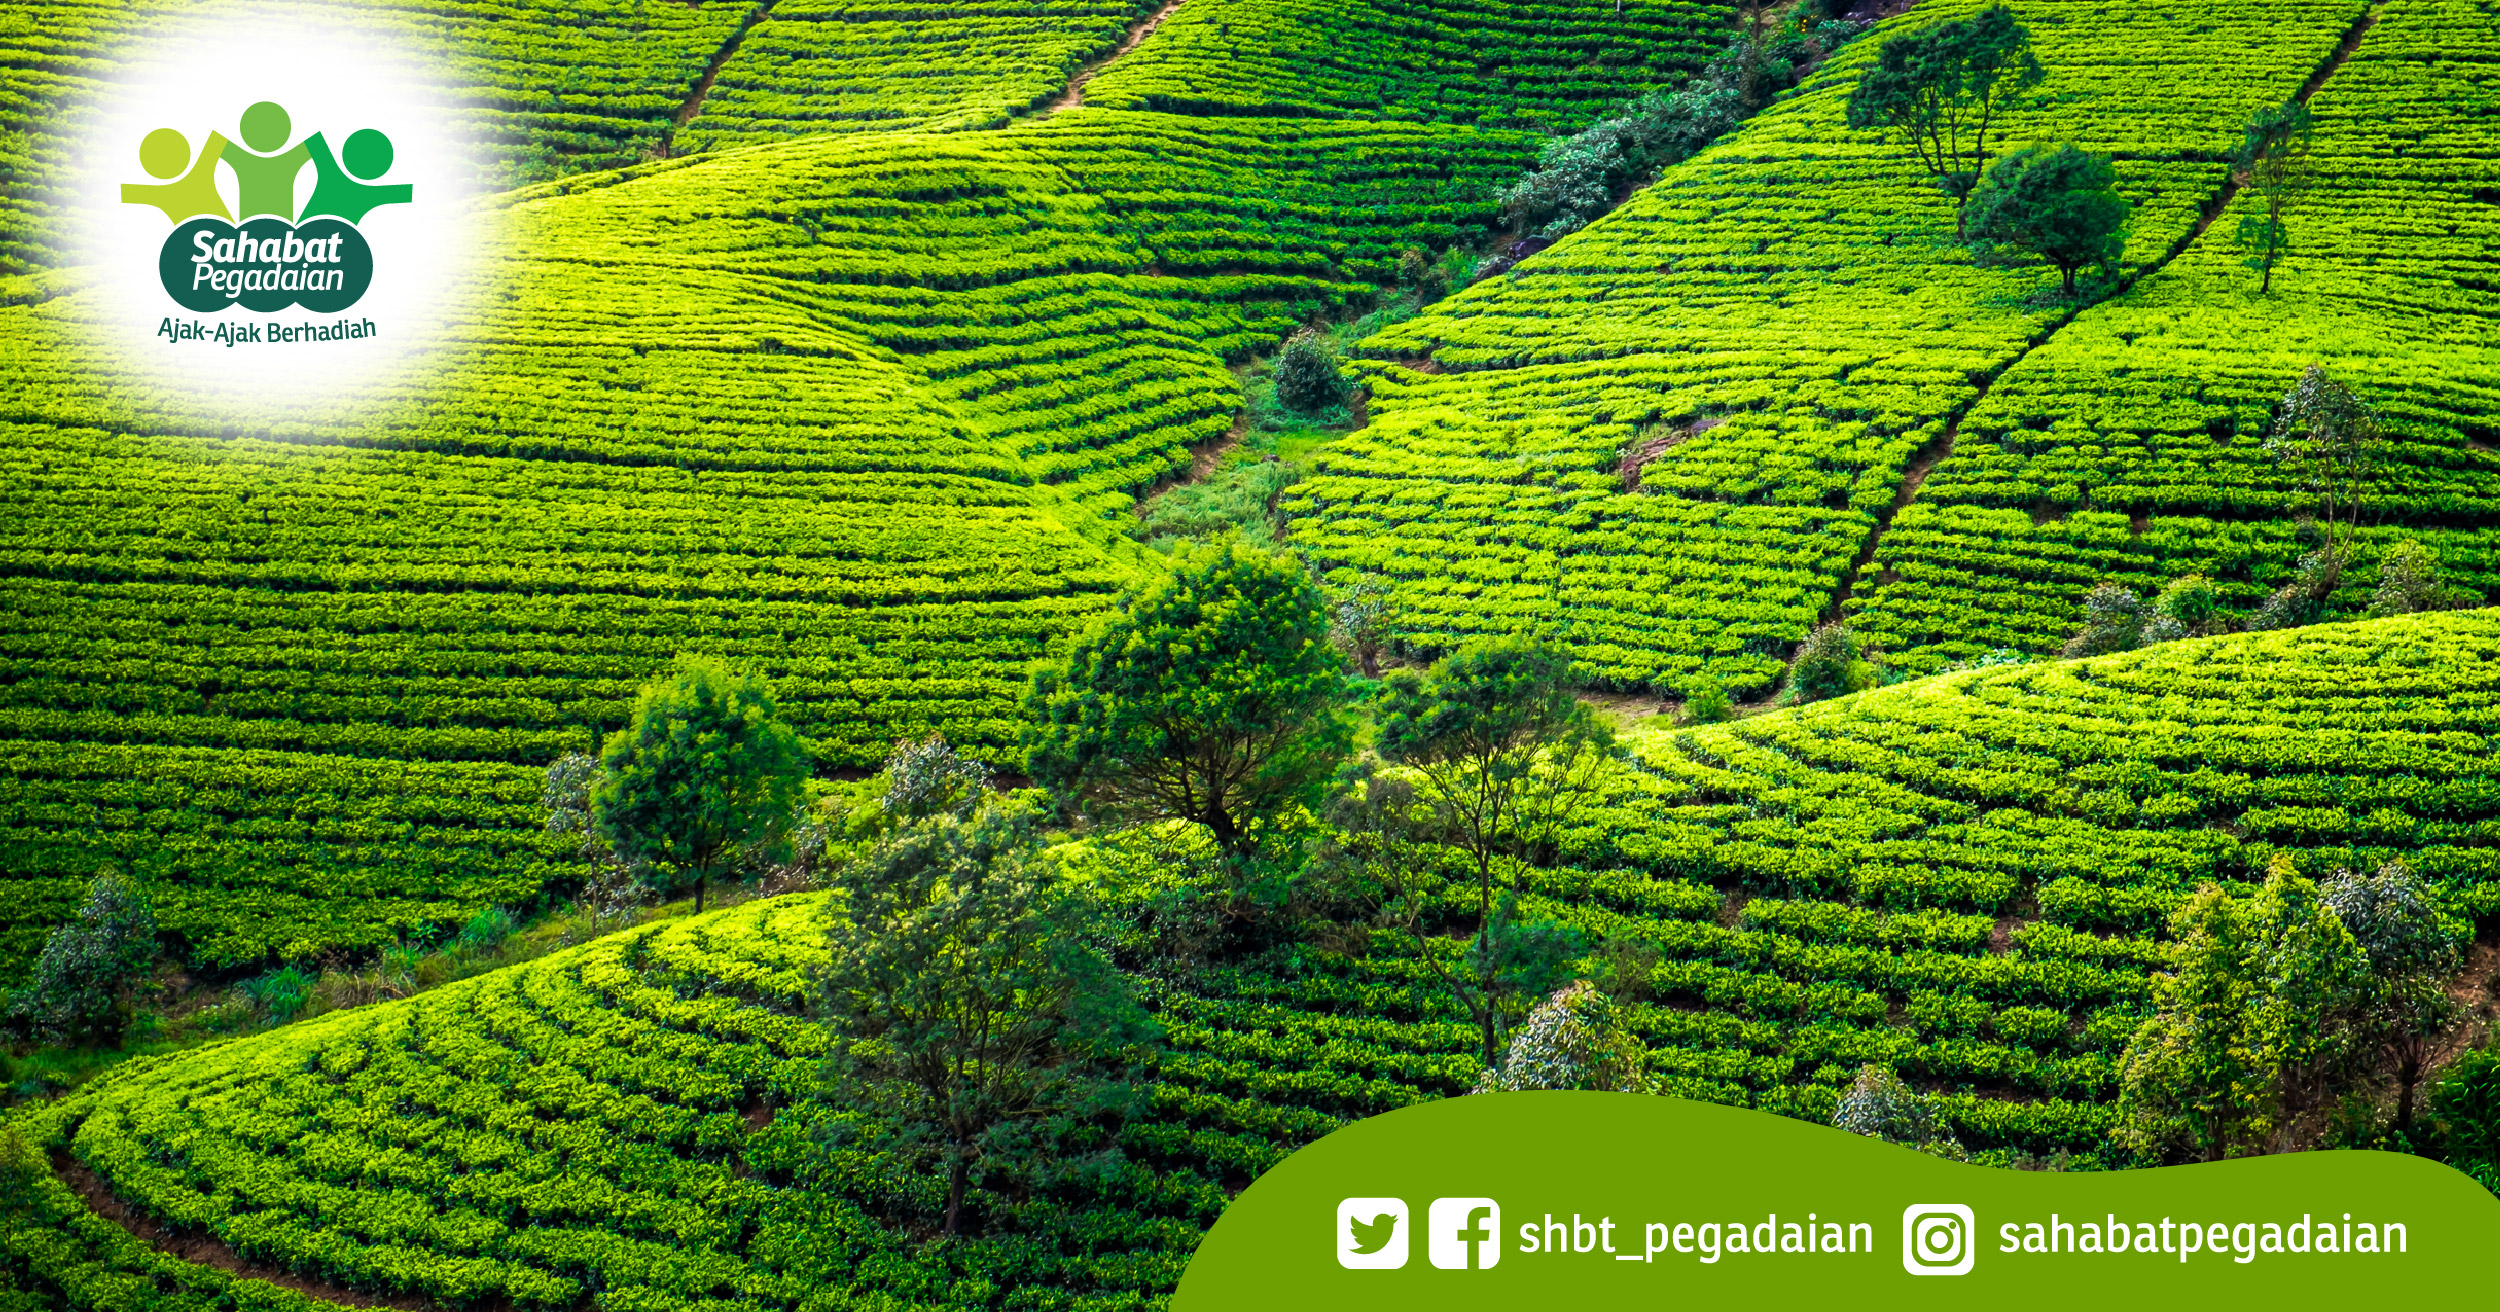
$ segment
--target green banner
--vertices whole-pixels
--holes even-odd
[[[1339,1130],[1266,1173],[1234,1202],[1198,1249],[1173,1301],[1174,1312],[1287,1308],[1435,1309],[1672,1305],[1860,1308],[2363,1307],[2430,1296],[2486,1307],[2500,1289],[2500,1200],[2455,1169],[2423,1158],[2368,1152],[2299,1153],[2141,1171],[2081,1173],[2013,1171],[1956,1163],[1807,1122],[1687,1100],[1612,1093],[1547,1092],[1467,1096],[1404,1109]]]

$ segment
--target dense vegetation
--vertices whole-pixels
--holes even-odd
[[[1227,864],[1183,824],[1061,847],[1126,929],[1113,936],[1163,1037],[1127,1116],[1061,1119],[1055,1167],[976,1175],[963,1239],[929,1242],[947,1187],[842,1127],[860,1116],[819,1083],[826,1032],[806,1014],[829,923],[823,896],[782,898],[635,931],[408,1000],[335,1014],[199,1054],[135,1064],[13,1122],[35,1151],[64,1149],[146,1214],[216,1236],[249,1258],[374,1293],[415,1292],[453,1303],[804,1306],[847,1295],[982,1305],[1008,1284],[1043,1302],[1130,1303],[1164,1291],[1230,1191],[1297,1145],[1357,1117],[1472,1088],[1484,1071],[1478,1021],[1421,950],[1459,960],[1480,896],[1460,855],[1417,884],[1424,939],[1359,910],[1324,934],[1191,952],[1173,893],[1224,888]],[[1714,728],[1647,732],[1544,864],[1495,866],[1518,917],[1576,940],[1648,1088],[1828,1120],[1870,1063],[1915,1081],[1937,1132],[1980,1160],[2111,1164],[2119,1057],[2153,1005],[2153,972],[2173,964],[2161,927],[2199,882],[2249,892],[2283,853],[2310,869],[2409,861],[2454,911],[2488,916],[2500,894],[2491,841],[2500,629],[2485,612],[2206,639],[2078,662],[1975,670]],[[162,1267],[40,1174],[2,1243],[16,1277],[84,1307]],[[174,1288],[214,1289],[218,1273],[178,1267]]]

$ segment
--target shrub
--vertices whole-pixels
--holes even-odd
[[[1789,670],[1789,687],[1795,701],[1811,702],[1871,688],[1878,682],[1872,665],[1863,658],[1856,639],[1843,624],[1831,623],[1816,627],[1797,651]]]
[[[2463,599],[2459,590],[2442,586],[2438,558],[2417,540],[2405,539],[2390,550],[2380,564],[2380,579],[2365,615],[2371,619],[2456,607]]]
[[[246,996],[265,1011],[273,1022],[283,1024],[293,1020],[304,1012],[311,1000],[316,980],[295,966],[290,965],[246,982],[241,987]]]
[[[960,814],[979,801],[988,788],[992,770],[986,765],[961,756],[942,734],[932,733],[919,740],[898,740],[884,767],[888,785],[883,800],[886,810],[899,818],[918,819],[943,812]]]
[[[2222,625],[2219,592],[2205,576],[2192,574],[2173,581],[2152,601],[2140,635],[2141,643],[2148,644],[2206,635],[2219,631]]]
[[[2428,1111],[2444,1131],[2446,1160],[2500,1194],[2500,1041],[2491,1041],[2461,1054],[2428,1093]]]
[[[1612,999],[1583,979],[1556,991],[1532,1012],[1518,1030],[1500,1066],[1485,1069],[1474,1088],[1478,1093],[1560,1089],[1649,1092],[1652,1084],[1643,1069],[1647,1049],[1625,1023]]]
[[[1331,338],[1315,329],[1304,328],[1288,339],[1273,368],[1277,400],[1288,410],[1308,415],[1321,413],[1343,403],[1348,392]]]
[[[1849,1089],[1841,1097],[1832,1123],[1843,1130],[1957,1160],[1966,1156],[1964,1149],[1939,1125],[1932,1100],[1908,1086],[1889,1070],[1876,1064],[1864,1065]]]
[[[78,921],[61,926],[51,934],[26,984],[12,996],[8,1016],[27,1032],[56,1042],[109,1044],[118,1041],[128,1022],[128,994],[157,955],[154,909],[139,889],[119,876],[105,874],[92,882]]]
[[[457,944],[472,952],[484,952],[492,950],[515,932],[518,924],[509,912],[498,906],[491,906],[479,912],[458,932]]]
[[[1689,724],[1709,724],[1725,722],[1733,717],[1734,707],[1732,699],[1723,681],[1707,675],[1697,677],[1688,685],[1681,711],[1682,722]]]
[[[2062,654],[2070,659],[2132,650],[2141,644],[2145,620],[2145,602],[2132,589],[2117,581],[2103,581],[2086,596],[2084,626],[2066,643]]]
[[[2280,588],[2249,618],[2247,626],[2252,631],[2289,629],[2315,622],[2324,613],[2325,603],[2341,577],[2342,558],[2334,546],[2328,544],[2306,554],[2300,560],[2294,581]]]

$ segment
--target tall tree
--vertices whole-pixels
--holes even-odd
[[[2321,1076],[2347,1049],[2349,1033],[2339,1021],[2366,975],[2368,959],[2310,880],[2298,874],[2287,856],[2278,858],[2256,896],[2241,902],[2211,883],[2200,888],[2172,919],[2178,946],[2172,972],[2155,977],[2156,1012],[2131,1039],[2121,1069],[2122,1140],[2153,1156],[2182,1150],[2207,1160],[2270,1151],[2280,1131],[2316,1098]]]
[[[2029,35],[2007,6],[1999,4],[1969,18],[1888,40],[1851,94],[1845,117],[1850,128],[1878,128],[1898,134],[1956,204],[1956,234],[1964,236],[1966,203],[1988,168],[1990,137],[2001,114],[2023,94],[2043,82],[2046,73],[2031,50]]]
[[[2115,192],[2116,175],[2107,156],[2091,155],[2067,143],[2053,148],[2031,147],[2014,152],[1995,163],[1968,202],[1965,226],[1972,237],[2009,245],[2036,255],[2060,270],[2065,297],[2074,297],[2076,272],[2087,265],[2114,268],[2123,251],[2129,204]]]
[[[2299,579],[2267,603],[2267,609],[2297,623],[2323,606],[2338,585],[2353,556],[2364,490],[2375,478],[2386,440],[2384,423],[2375,410],[2313,363],[2282,399],[2276,420],[2264,441],[2265,452],[2298,481],[2309,496],[2324,540],[2314,561],[2304,561]]]
[[[968,1191],[989,1168],[1030,1167],[1048,1148],[1050,1119],[1118,1105],[1121,1063],[1155,1035],[1126,982],[1100,950],[1082,890],[1066,882],[1042,851],[1032,805],[992,797],[966,814],[942,810],[910,823],[847,869],[818,992],[834,1045],[825,1072],[834,1102],[871,1115],[870,1146],[907,1157],[934,1157],[945,1177],[945,1234],[962,1232]]]
[[[1316,805],[1351,743],[1351,725],[1337,704],[1344,684],[1344,661],[1329,641],[1330,619],[1323,596],[1292,557],[1266,554],[1226,541],[1191,549],[1078,637],[1061,660],[1036,671],[1027,701],[1026,757],[1032,778],[1100,818],[1181,819],[1204,826],[1229,858],[1246,858],[1285,814]]]
[[[2261,273],[2261,295],[2270,293],[2272,272],[2292,249],[2287,217],[2309,179],[2308,155],[2315,121],[2307,105],[2296,99],[2262,110],[2247,123],[2234,168],[2234,178],[2250,200],[2236,230],[2236,243],[2246,256],[2246,266]]]
[[[1472,867],[1478,930],[1470,955],[1471,982],[1453,981],[1479,1022],[1488,1067],[1499,1053],[1503,996],[1517,987],[1535,987],[1530,966],[1544,956],[1537,930],[1497,913],[1497,870],[1504,861],[1526,863],[1556,843],[1563,828],[1595,791],[1601,772],[1614,755],[1613,732],[1569,690],[1567,665],[1557,654],[1529,640],[1507,636],[1469,643],[1423,672],[1392,671],[1386,680],[1377,718],[1376,748],[1385,759],[1413,768],[1426,781],[1426,802],[1443,821],[1448,840],[1465,851]]]
[[[689,659],[642,689],[627,727],[608,737],[602,749],[600,774],[589,795],[598,832],[628,868],[642,870],[666,892],[690,880],[701,911],[712,875],[779,841],[793,817],[810,767],[807,751],[795,732],[781,720],[767,684],[752,676],[734,674],[715,664]]]
[[[2369,968],[2354,1001],[2356,1036],[2365,1050],[2386,1058],[2400,1088],[2394,1128],[2405,1133],[2413,1127],[2416,1091],[2433,1041],[2461,1018],[2461,1009],[2446,993],[2446,983],[2463,962],[2458,936],[2445,925],[2429,889],[2401,862],[2389,862],[2371,873],[2340,869],[2321,887],[2324,900],[2366,954]]]

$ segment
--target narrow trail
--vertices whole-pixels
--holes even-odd
[[[760,0],[716,52],[674,116],[672,124],[658,145],[658,159],[672,158],[676,133],[697,117],[720,72],[739,49],[745,36],[768,17],[778,0]]]
[[[1081,67],[1073,76],[1059,96],[1029,115],[1034,118],[1045,118],[1080,104],[1084,86],[1112,64],[1132,51],[1158,28],[1181,4],[1184,0],[1167,0],[1160,9],[1131,28],[1120,44],[1106,55]]]
[[[2154,261],[2141,266],[2103,297],[2073,306],[2029,340],[2006,362],[1979,380],[1972,395],[1952,411],[1940,436],[1913,457],[1891,506],[1879,517],[1848,572],[1843,576],[1821,618],[1826,624],[1846,619],[1846,603],[1880,551],[1881,542],[1900,512],[1909,505],[1932,470],[1952,453],[1962,422],[1984,401],[1994,384],[2088,309],[2117,299],[2194,247],[2218,217],[2227,210],[2241,188],[2241,178],[2235,170],[2204,204],[2195,223]],[[2386,0],[2379,0],[2358,17],[2293,98],[2304,106],[2351,57],[2380,16]]]

